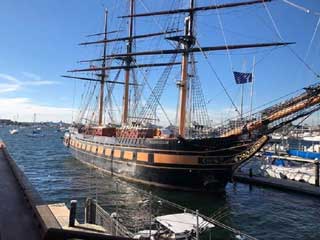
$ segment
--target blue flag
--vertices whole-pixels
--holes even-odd
[[[237,72],[233,72],[235,80],[237,84],[242,84],[250,82],[252,82],[252,73],[245,73]]]

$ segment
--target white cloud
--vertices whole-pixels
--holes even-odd
[[[53,81],[43,80],[39,81],[35,80],[36,81],[26,81],[22,83],[22,85],[33,86],[49,85],[58,84],[58,82]]]
[[[58,82],[46,80],[42,80],[41,77],[35,74],[26,72],[23,72],[22,75],[28,79],[24,80],[19,80],[15,77],[11,75],[0,73],[0,82],[1,80],[0,87],[0,93],[11,92],[20,90],[24,87],[31,86],[38,86],[49,85],[58,84]]]
[[[20,85],[18,84],[1,83],[0,83],[0,93],[12,92],[17,91],[20,87]]]
[[[38,81],[42,80],[40,79],[42,78],[38,75],[34,73],[28,72],[22,72],[23,75],[27,78],[32,79]]]
[[[34,113],[38,114],[37,115],[37,121],[56,121],[56,122],[61,120],[67,122],[71,122],[72,115],[73,109],[71,108],[59,107],[55,107],[43,105],[39,105],[34,103],[28,98],[0,98],[0,105],[1,113],[0,118],[7,118],[11,119],[15,116],[19,115],[18,121],[32,121]]]
[[[2,79],[12,82],[16,83],[20,83],[20,81],[14,77],[10,75],[2,73],[0,73],[0,79]]]

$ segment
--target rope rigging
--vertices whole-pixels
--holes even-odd
[[[196,41],[196,45],[199,47],[200,51],[204,57],[211,70],[214,74],[218,82],[223,89],[228,98],[235,110],[239,115],[241,115],[240,112],[237,107],[227,90],[219,76],[213,67],[211,63],[208,58],[207,54],[203,51],[198,41]]]
[[[308,57],[312,46],[317,32],[318,30],[318,28],[320,24],[320,17],[319,17],[315,28],[309,44],[307,50],[305,58],[305,62],[306,61]]]
[[[232,72],[234,68],[233,69],[233,65],[230,51],[228,47],[227,41],[224,29],[223,27],[222,18],[221,18],[219,9],[216,9],[218,19],[220,28],[221,30],[224,41],[224,45],[225,43],[227,53],[230,66],[231,70],[231,72]],[[218,1],[216,0],[214,0],[215,5],[218,5]]]
[[[191,132],[195,132],[198,136],[206,129],[210,126],[210,122],[205,99],[202,89],[200,80],[197,74],[194,54],[191,54],[191,73],[190,77],[191,87],[189,88],[190,94],[190,120],[189,125]]]
[[[305,61],[299,55],[292,47],[288,45],[287,47],[298,60],[313,74],[316,78],[320,78],[320,75]],[[283,38],[277,25],[267,5],[263,2],[264,7],[269,17],[275,31],[278,37],[282,42],[283,40]]]
[[[320,13],[318,12],[316,12],[304,7],[304,6],[299,5],[288,0],[283,0],[281,1],[289,5],[290,6],[302,11],[308,14],[312,14],[318,16],[320,16]]]
[[[150,95],[145,105],[139,115],[141,119],[141,123],[144,122],[144,119],[152,119],[153,116],[156,111],[157,106],[160,105],[164,112],[166,117],[170,124],[171,124],[171,122],[160,103],[160,99],[166,85],[173,66],[167,66],[160,77],[155,86],[152,90]],[[174,62],[176,60],[177,54],[175,54],[171,56],[170,62]],[[146,79],[144,78],[142,79],[146,80],[147,86],[151,88]]]

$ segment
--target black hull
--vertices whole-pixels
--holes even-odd
[[[118,177],[128,181],[170,189],[175,189],[191,191],[211,191],[215,192],[224,191],[225,186],[232,176],[232,165],[220,165],[203,168],[186,166],[173,167],[167,166],[154,166],[119,160],[113,160],[74,148],[70,147],[71,152],[74,157],[82,162],[99,169],[107,173]]]
[[[176,189],[192,191],[219,191],[224,190],[226,183],[231,180],[233,172],[238,166],[256,153],[267,141],[268,137],[264,136],[256,140],[251,141],[233,138],[219,139],[198,139],[194,140],[166,139],[119,139],[112,137],[99,137],[75,133],[67,133],[64,139],[65,145],[69,147],[75,158],[85,163],[111,174],[124,179],[128,181],[172,189]],[[118,142],[124,140],[122,144]]]

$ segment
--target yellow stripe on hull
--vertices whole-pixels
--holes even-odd
[[[121,150],[114,150],[114,152],[113,156],[116,158],[120,158],[121,156]]]
[[[129,151],[125,151],[124,154],[123,158],[127,160],[133,160],[133,152]]]
[[[161,154],[154,153],[154,163],[158,163],[173,164],[180,164],[193,165],[197,165],[198,163],[198,156],[179,155]]]
[[[139,161],[148,162],[148,153],[142,152],[137,152],[137,160]]]

